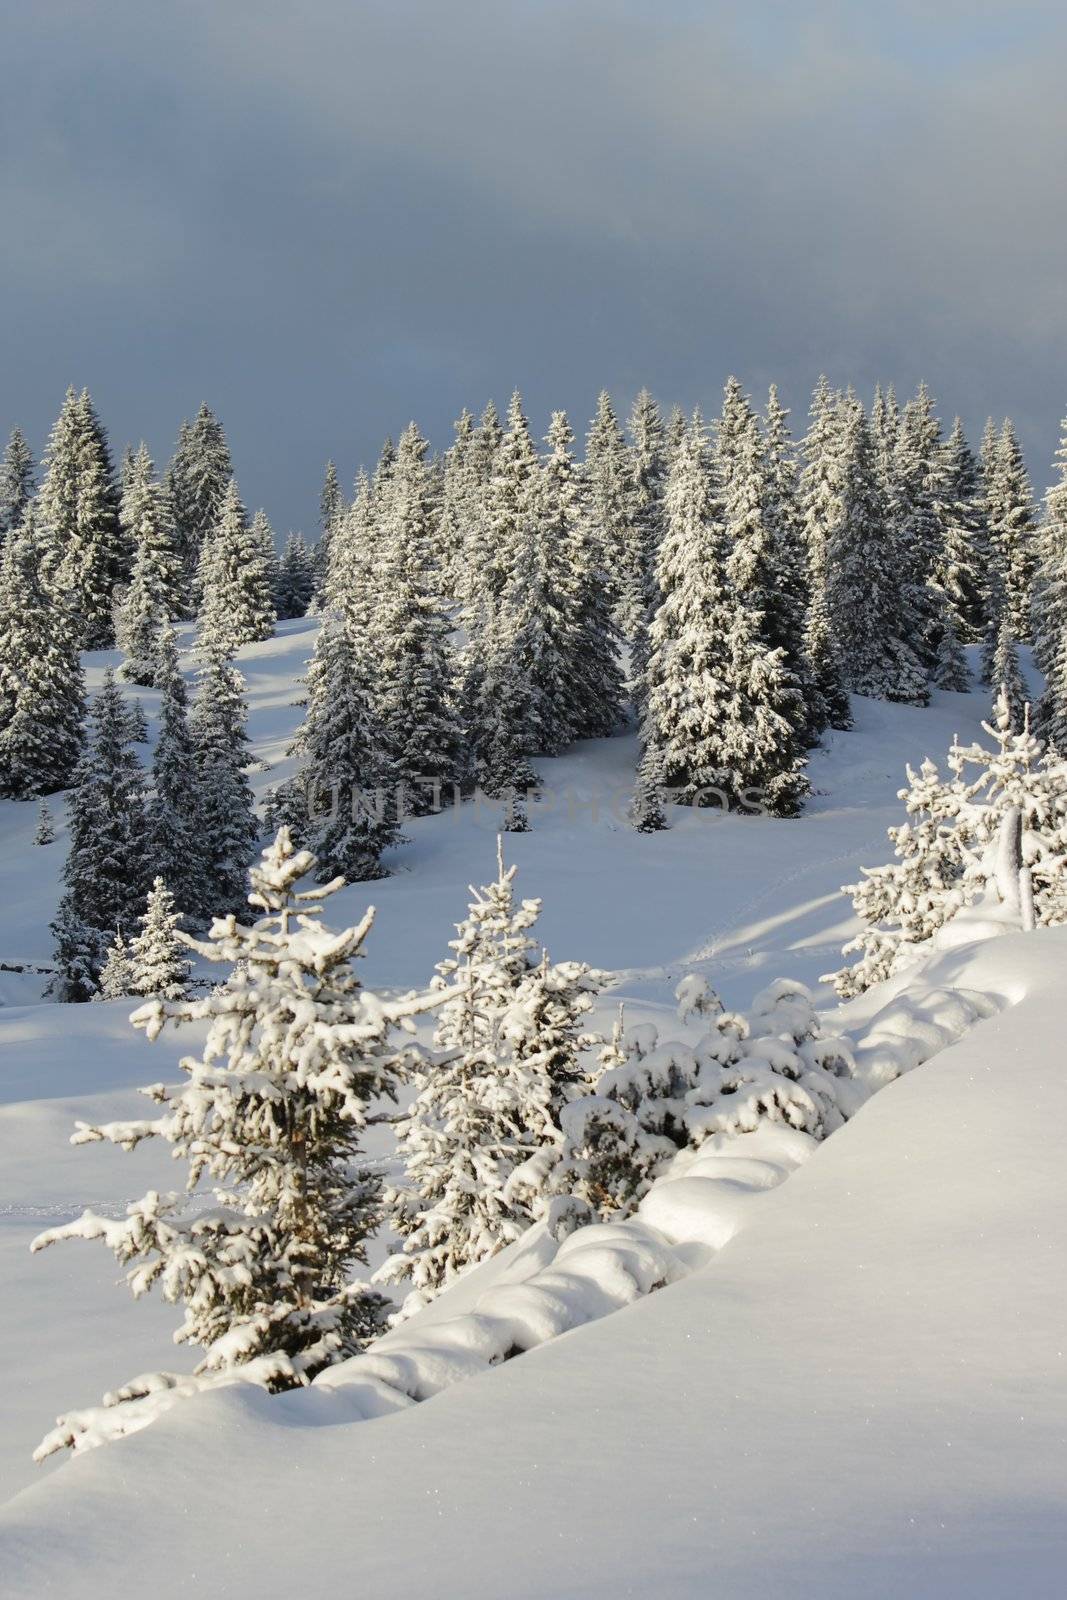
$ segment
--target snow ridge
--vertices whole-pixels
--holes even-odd
[[[397,1405],[429,1398],[444,1388],[681,1279],[706,1263],[744,1227],[762,1195],[782,1183],[815,1152],[819,1143],[812,1135],[777,1123],[762,1122],[753,1132],[716,1134],[698,1148],[682,1151],[640,1204],[638,1216],[625,1222],[579,1225],[574,1201],[555,1200],[547,1218],[513,1248],[511,1265],[465,1314],[428,1324],[418,1315],[377,1341],[373,1349],[330,1368],[316,1380],[315,1388],[341,1390],[368,1415],[383,1386],[396,1391]],[[857,1069],[855,1109],[886,1083],[930,1059],[1000,1007],[997,999],[980,992],[929,985],[920,978],[880,1009],[854,1047]]]

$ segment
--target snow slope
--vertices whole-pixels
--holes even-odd
[[[272,1399],[233,1390],[188,1402],[139,1436],[57,1468],[33,1469],[28,1454],[56,1414],[147,1368],[182,1366],[168,1342],[177,1316],[150,1299],[132,1307],[105,1252],[72,1246],[30,1259],[29,1238],[87,1205],[119,1215],[129,1197],[175,1181],[162,1151],[70,1150],[73,1119],[106,1120],[139,1108],[133,1086],[168,1076],[177,1052],[172,1038],[152,1047],[126,1026],[124,1005],[63,1008],[39,1004],[40,979],[0,971],[0,1358],[7,1379],[0,1444],[0,1498],[32,1483],[5,1513],[0,1593],[124,1593],[129,1527],[140,1579],[164,1596],[195,1591],[194,1572],[219,1595],[287,1595],[306,1580],[385,1595],[854,1594],[1002,1594],[1027,1541],[1026,1594],[1051,1594],[1066,1461],[1060,1365],[1047,1340],[1063,1310],[1054,1268],[1064,1210],[1054,1137],[1064,1111],[1054,1055],[1055,989],[1067,946],[1056,932],[948,958],[943,979],[1027,999],[883,1093],[758,1204],[714,1258],[669,1287],[422,1403],[359,1426],[343,1389]],[[679,977],[700,970],[738,1007],[777,974],[813,981],[833,964],[852,923],[837,887],[883,856],[905,764],[977,732],[985,696],[939,695],[928,711],[857,700],[857,731],[832,737],[810,767],[817,793],[798,822],[699,816],[662,835],[635,836],[621,819],[636,756],[631,738],[594,742],[538,766],[555,800],[534,812],[532,833],[506,841],[524,892],[545,897],[540,931],[556,959],[581,957],[620,974],[603,1014],[624,996],[631,1020],[663,1019]],[[379,911],[363,975],[378,987],[423,984],[466,904],[466,885],[493,874],[494,816],[468,808],[413,824],[388,880],[370,886]],[[34,808],[0,804],[0,876],[9,900],[0,960],[46,963],[63,843],[32,849]],[[290,704],[314,625],[297,621],[243,654],[256,753],[279,773],[298,711]],[[427,1314],[438,1323],[516,1268],[493,1261]],[[336,917],[357,918],[369,895],[356,885],[333,902]],[[237,1480],[233,1517],[220,1512],[222,1484]],[[871,1015],[866,998],[850,1011],[858,1027]],[[111,658],[90,657],[91,681]]]
[[[1067,1546],[1067,1378],[1063,1352],[1067,1179],[1057,1132],[1067,1116],[1067,1081],[1056,1060],[1067,930],[1054,930],[945,955],[931,979],[998,994],[1013,1005],[886,1089],[775,1191],[710,1263],[675,1284],[428,1401],[371,1422],[353,1422],[338,1390],[273,1399],[235,1390],[191,1400],[136,1437],[77,1460],[11,1503],[0,1520],[9,1595],[121,1593],[130,1573],[160,1598],[188,1593],[198,1575],[220,1596],[290,1595],[313,1569],[317,1589],[395,1597],[694,1596],[1058,1596]]]

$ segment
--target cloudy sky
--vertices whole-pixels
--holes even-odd
[[[39,449],[68,382],[89,386],[118,446],[143,436],[162,463],[181,419],[206,398],[226,424],[246,501],[266,506],[277,528],[312,527],[324,461],[332,455],[346,479],[413,415],[441,447],[458,412],[521,388],[539,434],[552,407],[566,406],[581,433],[602,385],[624,406],[643,383],[663,401],[714,408],[731,370],[757,395],[777,379],[800,427],[819,370],[867,392],[878,377],[908,391],[925,375],[946,417],[959,410],[976,436],[988,412],[1015,416],[1041,486],[1067,399],[1067,104],[1062,89],[1067,16],[1061,4],[1008,0],[839,0],[300,0],[11,0],[3,21],[0,429],[20,422]]]

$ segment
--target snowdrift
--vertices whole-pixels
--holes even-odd
[[[287,1596],[306,1587],[407,1597],[723,1596],[1059,1595],[1067,1546],[1067,1382],[1061,1332],[1066,1309],[1067,1169],[1060,1146],[1067,1105],[1060,1039],[1067,928],[965,946],[842,1010],[840,1024],[863,1039],[862,1068],[872,1085],[909,1065],[808,1159],[734,1139],[728,1153],[703,1152],[654,1188],[635,1222],[601,1231],[601,1261],[581,1230],[555,1240],[547,1228],[470,1277],[381,1345],[362,1375],[337,1369],[310,1391],[271,1398],[243,1387],[195,1396],[140,1434],[73,1462],[13,1500],[0,1518],[5,1595],[113,1595],[136,1583],[161,1597],[186,1595],[202,1582],[219,1596]],[[545,1340],[488,1370],[476,1338],[488,1307]],[[569,1318],[565,1279],[582,1276],[592,1296],[618,1271],[656,1293],[620,1292],[618,1314]],[[372,1388],[391,1414],[364,1421]],[[466,1365],[455,1357],[457,1322],[469,1333]]]

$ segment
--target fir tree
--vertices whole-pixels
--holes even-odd
[[[1009,628],[1016,642],[1028,641],[1031,635],[1031,594],[1037,551],[1033,497],[1020,446],[1010,419],[1006,419],[997,442],[991,473],[987,483],[987,501],[992,560],[1000,581],[999,592],[1007,612]],[[1000,617],[989,618],[991,634],[999,629]]]
[[[383,521],[376,604],[371,623],[375,674],[375,711],[382,729],[385,758],[409,808],[416,815],[439,808],[440,796],[456,777],[460,739],[459,721],[453,705],[453,678],[449,624],[430,591],[425,562],[430,540],[425,467],[426,442],[413,423],[403,434],[397,452],[386,515]]]
[[[943,450],[941,476],[941,498],[938,508],[943,537],[933,580],[940,594],[942,617],[947,616],[960,643],[976,642],[984,637],[986,624],[986,567],[989,557],[989,540],[978,465],[957,416]]]
[[[585,1082],[579,1055],[589,1042],[580,1025],[603,978],[578,962],[552,967],[529,936],[542,908],[538,900],[515,901],[515,866],[506,869],[498,847],[498,874],[494,883],[474,892],[468,915],[450,943],[451,956],[438,965],[434,987],[448,996],[437,1012],[433,1059],[416,1075],[416,1097],[397,1130],[405,1176],[402,1184],[388,1191],[385,1199],[405,1249],[386,1264],[381,1276],[391,1281],[411,1281],[414,1305],[432,1297],[461,1272],[518,1238],[537,1216],[539,1179],[551,1169],[560,1140],[559,1117],[575,1086]]]
[[[250,526],[250,535],[260,552],[262,574],[265,581],[265,601],[272,631],[276,617],[274,598],[280,579],[280,563],[272,527],[264,509],[260,508],[254,513]]]
[[[656,562],[664,530],[664,497],[667,474],[667,444],[665,430],[658,408],[647,390],[642,390],[635,401],[630,418],[631,457],[633,478],[632,545],[627,574],[627,607],[631,625],[630,676],[634,701],[639,715],[643,709],[651,622],[661,598],[656,583]]]
[[[965,693],[970,687],[971,680],[966,658],[952,616],[948,615],[944,619],[939,629],[938,653],[931,680],[940,689]]]
[[[198,690],[189,721],[196,768],[198,801],[196,810],[206,903],[238,912],[245,903],[248,867],[254,855],[257,830],[251,790],[245,770],[249,760],[242,677],[226,658],[210,654],[198,671]]]
[[[637,772],[629,813],[631,823],[636,831],[646,833],[661,831],[667,826],[662,797],[662,758],[655,746],[651,745],[643,754]]]
[[[991,682],[994,687],[994,706],[1003,700],[1013,732],[1021,732],[1028,713],[1029,696],[1023,678],[1010,610],[1006,607],[1002,610],[990,665]]]
[[[300,833],[314,849],[321,873],[328,879],[338,874],[353,882],[384,876],[380,855],[399,838],[391,775],[382,758],[382,731],[375,715],[372,691],[373,665],[352,624],[342,616],[328,615],[323,622],[308,673],[308,709],[293,749],[302,764],[293,790],[284,802]]]
[[[373,611],[378,537],[376,493],[362,468],[356,480],[354,497],[343,520],[337,525],[331,542],[325,580],[319,592],[319,607],[322,612],[341,615],[362,634],[369,630]]]
[[[879,481],[887,506],[893,504],[896,475],[896,449],[900,423],[900,416],[894,388],[891,384],[883,396],[881,386],[877,384],[871,411],[871,435]]]
[[[667,533],[660,552],[657,577],[664,600],[653,624],[648,699],[643,734],[646,748],[652,747],[665,779],[685,804],[760,806],[778,815],[795,815],[806,787],[790,717],[796,693],[786,673],[781,652],[766,650],[758,636],[759,614],[750,612],[734,592],[728,578],[723,509],[713,490],[702,420],[697,415],[673,462],[666,497]]]
[[[190,965],[182,953],[183,946],[178,931],[181,914],[174,909],[175,902],[162,877],[156,875],[148,894],[145,913],[140,920],[140,931],[132,940],[129,949],[129,961],[133,992],[146,997],[158,996],[167,1001],[183,1000],[187,996]]]
[[[589,511],[597,544],[599,560],[611,600],[620,607],[620,620],[627,633],[633,632],[640,620],[627,603],[627,576],[635,540],[636,490],[632,460],[608,392],[604,389],[598,397],[597,410],[587,435],[585,469]]]
[[[187,688],[180,669],[175,632],[168,622],[161,633],[158,650],[157,685],[160,691],[159,733],[154,752],[148,814],[149,849],[153,867],[168,883],[180,912],[193,919],[209,913],[210,907],[204,875],[202,850],[200,772],[189,722]]]
[[[91,997],[95,1000],[104,1001],[123,999],[137,992],[134,985],[134,978],[130,958],[130,947],[120,931],[115,937],[108,949],[100,974],[98,991]]]
[[[672,406],[666,429],[666,458],[668,470],[673,462],[673,458],[685,438],[688,431],[689,423],[684,411],[677,403]]]
[[[134,743],[147,744],[149,737],[149,731],[147,718],[142,701],[137,698],[127,703],[127,716],[129,736]]]
[[[537,788],[539,781],[505,718],[499,718],[494,724],[478,768],[477,781],[479,790],[490,798],[504,802],[503,832],[529,832],[527,797]],[[506,699],[514,700],[516,695],[506,695]]]
[[[69,850],[63,873],[65,889],[53,930],[56,936],[56,978],[52,988],[60,1000],[87,1000],[96,989],[106,952],[115,934],[132,928],[145,892],[147,876],[144,775],[130,739],[128,711],[110,669],[90,708],[88,745],[74,773],[74,789],[69,808]]]
[[[133,462],[123,500],[122,524],[135,550],[132,577],[121,607],[117,639],[127,658],[121,669],[123,676],[140,685],[155,687],[159,668],[158,652],[161,629],[166,621],[181,614],[184,579],[169,497],[154,476],[154,468],[146,447],[142,444]]]
[[[217,523],[204,549],[199,576],[202,601],[199,617],[198,649],[204,654],[221,654],[231,658],[243,645],[270,637],[275,622],[270,564],[262,523],[249,525],[235,482],[231,480],[224,494]]]
[[[564,703],[570,706],[561,719],[560,731],[567,730],[572,738],[602,738],[617,732],[623,717],[624,683],[620,654],[621,637],[611,612],[612,585],[605,571],[603,543],[597,532],[598,516],[587,498],[583,507],[569,454],[570,430],[564,413],[555,413],[548,440],[552,450],[544,468],[542,504],[538,522],[546,550],[543,566],[547,575],[545,616],[551,613],[552,567],[559,571],[558,590],[564,618]],[[553,714],[550,701],[544,696],[543,726]],[[535,748],[550,754],[550,745],[543,739]]]
[[[838,515],[835,489],[840,443],[838,424],[838,399],[831,391],[826,377],[821,376],[812,396],[809,427],[802,446],[804,464],[799,479],[799,500],[807,559],[808,611],[805,650],[818,696],[808,736],[815,738],[825,725],[837,729],[849,729],[852,721],[839,644],[829,603],[828,588],[830,576],[829,541],[832,521]]]
[[[54,820],[46,801],[42,800],[39,807],[38,819],[33,838],[33,844],[37,846],[46,846],[55,840]]]
[[[106,437],[86,390],[78,395],[70,388],[46,449],[43,480],[37,504],[44,551],[44,576],[55,598],[68,607],[80,648],[110,648],[114,640],[112,609],[114,591],[126,574],[124,542],[118,520],[118,493]]]
[[[14,427],[0,463],[0,549],[8,535],[18,528],[28,505],[34,494],[35,482],[35,466],[32,454],[20,428]]]
[[[318,555],[314,555],[301,534],[289,532],[279,565],[275,596],[275,609],[279,619],[303,618],[307,613],[316,589],[316,565],[319,558],[328,562],[328,553],[322,553],[320,544]],[[322,585],[324,589],[327,580],[324,576]]]
[[[334,461],[329,460],[326,465],[323,487],[320,495],[319,512],[320,537],[316,548],[317,588],[320,593],[325,582],[329,564],[331,543],[339,526],[343,523],[347,509]],[[295,612],[291,615],[302,615],[302,612]]]
[[[82,437],[77,391],[71,385],[66,392],[62,407],[49,435],[42,464],[42,480],[37,499],[41,571],[48,587],[52,589],[55,570],[64,549],[74,542],[78,516],[78,468]]]
[[[758,422],[736,379],[728,381],[718,433],[718,454],[727,550],[726,575],[739,601],[750,611],[761,643],[767,650],[781,652],[783,708],[799,740],[803,741],[808,721],[808,711],[796,672],[789,665],[800,641],[797,613],[782,584],[782,552],[787,536],[776,520],[781,508],[779,496],[772,484],[767,457]]]
[[[363,1159],[361,1140],[372,1102],[395,1095],[395,1082],[411,1068],[412,1048],[395,1036],[427,1002],[414,998],[389,1003],[361,989],[353,968],[372,926],[373,912],[339,935],[321,924],[322,901],[342,884],[302,890],[315,858],[293,847],[284,829],[253,870],[251,903],[262,914],[250,928],[229,917],[215,919],[208,941],[187,941],[199,955],[232,968],[222,986],[202,1001],[151,999],[133,1017],[153,1040],[166,1024],[209,1023],[203,1054],[182,1060],[189,1082],[179,1090],[151,1089],[163,1109],[159,1118],[78,1129],[75,1142],[109,1141],[131,1150],[144,1139],[160,1138],[188,1162],[188,1192],[207,1182],[215,1192],[211,1210],[185,1209],[179,1196],[150,1193],[119,1223],[87,1212],[77,1221],[39,1236],[35,1250],[66,1238],[101,1238],[123,1264],[134,1263],[128,1281],[136,1294],[158,1283],[166,1300],[184,1304],[185,1316],[175,1340],[201,1347],[198,1375],[232,1371],[275,1391],[307,1384],[322,1369],[357,1352],[383,1324],[383,1297],[353,1278],[380,1213],[380,1180]],[[137,1400],[177,1381],[162,1375],[128,1385],[117,1408],[63,1418],[41,1453],[71,1444],[95,1424],[117,1434],[136,1425]]]
[[[494,454],[492,475],[488,488],[489,510],[489,536],[488,561],[479,590],[479,609],[491,608],[503,593],[512,577],[530,518],[538,480],[538,460],[520,395],[517,390],[510,399],[507,416],[507,427]]]
[[[796,680],[804,703],[803,742],[810,747],[828,723],[829,714],[807,653],[808,617],[810,602],[807,555],[799,499],[797,467],[788,422],[789,412],[780,402],[776,385],[771,384],[764,419],[764,457],[763,490],[767,525],[773,530],[775,574],[773,602],[764,627],[775,646],[784,649],[786,665]]]
[[[1035,579],[1033,616],[1034,660],[1047,681],[1037,716],[1038,731],[1062,755],[1067,755],[1067,422],[1065,418],[1055,464],[1057,479],[1046,495],[1044,522],[1040,534],[1040,560]]]
[[[896,547],[895,565],[900,575],[904,622],[903,631],[911,652],[926,672],[932,671],[937,659],[941,601],[934,580],[943,559],[943,532],[939,509],[943,491],[941,430],[927,386],[922,382],[915,398],[904,407],[896,437],[889,502],[886,509]]]
[[[442,594],[450,598],[463,600],[466,589],[468,560],[480,549],[478,519],[484,512],[483,484],[479,480],[474,460],[476,427],[472,414],[465,407],[454,425],[454,439],[444,457],[440,508],[436,526],[435,541],[439,587]]]
[[[983,724],[993,746],[953,744],[948,757],[949,777],[944,778],[930,759],[917,771],[907,769],[908,786],[900,791],[908,820],[888,831],[897,859],[887,865],[864,870],[864,880],[847,888],[864,928],[842,953],[860,952],[858,961],[831,975],[841,996],[850,997],[910,966],[945,924],[982,900],[997,872],[997,846],[1006,815],[1014,810],[1022,817],[1022,859],[1028,869],[1038,923],[1048,925],[1067,921],[1067,770],[1058,758],[1043,751],[1024,717],[1018,727],[1006,694],[998,693],[991,723]],[[972,930],[975,938],[990,930],[980,923]]]
[[[925,670],[908,642],[914,614],[910,590],[902,592],[899,567],[899,548],[879,485],[871,439],[862,405],[851,395],[841,403],[839,447],[829,482],[831,497],[827,510],[828,602],[846,683],[855,692],[906,703],[925,704],[928,698]]]
[[[84,683],[74,624],[62,606],[47,592],[42,581],[35,518],[31,506],[20,526],[6,540],[0,560],[0,794],[13,798],[30,798],[55,792],[69,786],[83,745]]]
[[[221,424],[208,406],[202,403],[193,422],[182,423],[175,453],[168,467],[165,482],[172,499],[178,542],[183,564],[187,595],[195,603],[197,576],[203,550],[219,521],[226,491],[234,475],[230,451]]]
[[[485,512],[473,522],[467,546],[460,621],[466,640],[460,665],[459,705],[464,737],[464,775],[467,782],[481,774],[489,745],[498,740],[491,683],[505,681],[510,641],[501,625],[501,610],[509,593],[513,595],[515,574],[523,549],[528,550],[539,484],[538,462],[518,391],[509,404],[507,431],[502,430],[494,408],[488,408],[471,447],[471,470],[483,486],[480,497]]]

